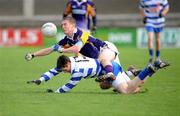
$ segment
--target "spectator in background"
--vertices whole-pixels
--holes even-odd
[[[92,2],[85,0],[70,0],[67,4],[63,14],[63,18],[67,17],[70,13],[75,20],[76,20],[76,24],[78,28],[82,29],[89,32],[90,31],[88,25],[89,27],[88,22],[88,17],[91,17],[92,19],[93,24],[93,28],[91,29],[95,30],[96,28],[96,14],[95,9],[92,4]]]
[[[155,33],[156,43],[156,60],[160,60],[160,34],[162,31],[165,24],[165,17],[167,14],[169,10],[169,5],[167,0],[140,0],[139,6],[140,10],[140,12],[143,18],[143,22],[145,25],[146,30],[148,35],[148,47],[150,56],[149,63],[152,63],[154,55],[153,46],[153,33]]]
[[[95,34],[96,32],[96,27],[97,29],[96,24],[96,20],[94,20],[88,13],[88,29],[91,30],[92,34]],[[87,2],[90,6],[91,5],[97,15],[97,9],[95,3],[94,4],[93,0],[87,0]],[[93,22],[93,26],[91,29],[91,20]],[[94,25],[95,25],[95,26],[94,27]]]

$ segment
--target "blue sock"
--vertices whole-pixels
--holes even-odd
[[[144,80],[147,76],[150,76],[154,73],[152,72],[146,68],[142,70],[138,75],[138,76],[140,80]]]
[[[153,58],[153,53],[154,55],[153,50],[153,49],[149,49],[150,58]]]
[[[159,58],[160,56],[160,51],[158,49],[156,52],[156,57]]]

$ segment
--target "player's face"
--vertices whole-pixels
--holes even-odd
[[[64,67],[61,69],[65,72],[71,72],[71,64],[72,63],[68,62],[65,67]]]
[[[73,32],[75,28],[74,24],[71,24],[68,20],[64,20],[63,22],[62,20],[61,26],[64,33],[66,35],[71,37],[73,34]]]

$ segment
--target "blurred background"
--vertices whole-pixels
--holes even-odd
[[[0,46],[19,45],[23,46],[32,45],[43,45],[48,42],[38,39],[39,43],[31,44],[31,42],[38,38],[42,38],[40,32],[35,32],[37,34],[33,34],[34,32],[34,28],[40,28],[46,22],[53,22],[57,25],[59,24],[62,18],[62,14],[66,4],[69,0],[9,0],[11,1],[4,0],[0,0]],[[104,40],[108,40],[120,45],[124,46],[141,47],[145,47],[147,44],[147,36],[145,31],[143,27],[142,18],[139,13],[139,8],[138,6],[139,0],[94,0],[97,7],[97,27],[98,27],[96,36]],[[169,0],[170,7],[170,11],[166,19],[166,27],[162,35],[162,47],[180,47],[180,40],[179,36],[180,30],[180,5],[179,1],[175,0]],[[63,36],[60,29],[59,30],[58,38],[61,38]],[[9,39],[10,38],[13,40],[9,41]],[[16,34],[19,32],[21,34]]]

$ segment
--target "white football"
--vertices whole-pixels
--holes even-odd
[[[42,25],[44,26],[41,27],[41,31],[43,35],[48,37],[52,37],[56,36],[57,32],[57,28],[55,24],[51,22],[48,22]]]

